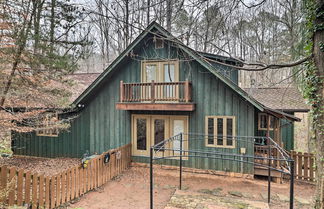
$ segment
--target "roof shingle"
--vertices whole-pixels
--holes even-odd
[[[308,111],[310,108],[306,103],[299,90],[295,87],[291,87],[287,88],[246,88],[244,89],[248,94],[261,103],[267,107],[278,110],[285,111],[291,111],[295,112],[302,111]]]

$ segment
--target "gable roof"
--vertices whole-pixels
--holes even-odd
[[[150,33],[154,33],[153,29],[157,30],[159,34],[166,37],[179,45],[178,47],[192,57],[199,63],[236,92],[244,98],[254,106],[261,111],[265,110],[264,109],[263,105],[250,96],[242,89],[229,79],[224,76],[210,63],[204,59],[202,54],[200,54],[187,46],[183,44],[160,25],[153,21],[126,49],[117,57],[99,77],[72,103],[76,105],[80,103],[102,82],[118,63],[120,63],[134,48],[144,37]]]
[[[69,100],[71,103],[83,93],[95,80],[101,73],[74,73],[76,74],[72,74],[68,75],[68,78],[74,82],[74,85],[71,86],[69,90],[71,91],[71,97]]]
[[[250,95],[261,103],[265,106],[274,109],[289,112],[305,112],[309,111],[310,107],[305,103],[305,101],[297,87],[291,87],[287,88],[245,88],[244,90]]]
[[[262,112],[267,112],[276,116],[280,115],[280,117],[290,119],[288,120],[300,121],[300,119],[291,115],[275,110],[266,107],[260,103],[255,99],[247,94],[244,90],[228,78],[223,75],[209,62],[203,57],[209,54],[207,53],[198,52],[185,45],[177,39],[169,32],[157,23],[154,20],[124,51],[115,59],[101,75],[97,77],[97,79],[72,103],[77,105],[84,101],[89,94],[100,85],[114,68],[116,66],[132,51],[137,44],[145,38],[149,33],[153,33],[157,35],[164,36],[176,43],[177,43],[179,48],[185,52],[193,58],[200,64],[222,81],[255,107]],[[159,32],[153,32],[153,29]]]

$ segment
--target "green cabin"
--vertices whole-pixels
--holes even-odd
[[[183,145],[186,149],[198,149],[204,151],[216,151],[230,153],[243,153],[247,155],[255,155],[254,136],[269,134],[281,146],[285,146],[281,137],[279,125],[281,120],[299,121],[294,116],[266,107],[251,97],[242,89],[238,85],[238,71],[235,67],[243,65],[240,61],[227,57],[195,51],[183,44],[154,21],[132,42],[90,86],[73,102],[76,108],[70,111],[58,115],[59,118],[74,117],[68,131],[44,131],[28,133],[13,133],[13,150],[16,155],[26,155],[44,157],[75,157],[80,158],[87,152],[91,154],[99,153],[128,144],[132,144],[132,159],[136,162],[148,162],[149,150],[150,146],[169,138],[179,133],[199,133],[208,135],[221,135],[221,138],[207,138],[203,140],[188,139]],[[183,166],[201,169],[208,169],[253,174],[254,170],[253,164],[243,165],[237,162],[226,161],[219,159],[202,159],[187,157]],[[247,141],[239,142],[227,136],[252,136]],[[167,159],[160,163],[171,165],[178,165],[178,159]]]

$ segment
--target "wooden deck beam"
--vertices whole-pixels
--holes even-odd
[[[116,109],[121,110],[151,110],[170,111],[194,111],[195,109],[195,104],[193,103],[116,103]]]

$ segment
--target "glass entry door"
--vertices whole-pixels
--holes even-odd
[[[132,148],[133,146],[132,154],[139,156],[149,156],[150,147],[159,143],[173,136],[184,132],[188,132],[188,116],[176,116],[154,115],[132,115]],[[180,141],[174,141],[172,144],[168,144],[166,148],[180,149]],[[156,153],[156,155],[161,156],[167,156],[171,153],[168,151],[161,151]],[[185,149],[188,145],[187,136],[183,135],[183,148]],[[164,145],[161,145],[162,148]]]

